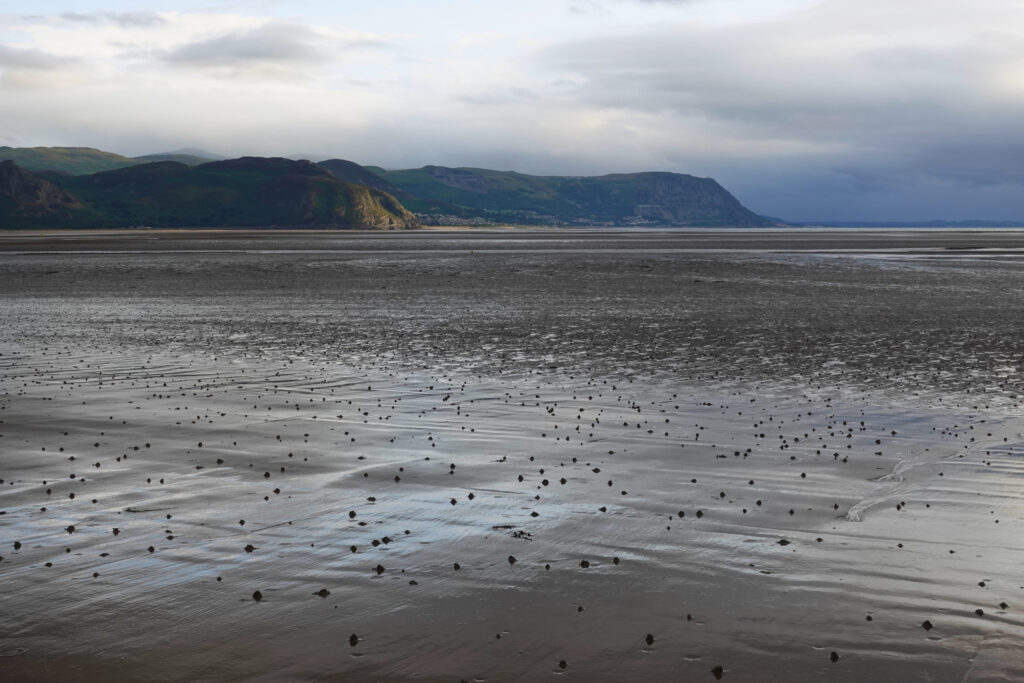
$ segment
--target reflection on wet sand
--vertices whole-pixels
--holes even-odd
[[[0,609],[5,616],[0,671],[16,678],[123,676],[173,680],[188,678],[511,680],[570,675],[591,679],[961,680],[1022,677],[1019,593],[1022,451],[1017,380],[1023,270],[1013,261],[993,263],[749,254],[616,253],[468,254],[461,241],[444,255],[416,253],[422,244],[404,237],[408,249],[383,240],[373,254],[293,253],[11,254],[3,257],[0,306],[6,327],[0,335]]]

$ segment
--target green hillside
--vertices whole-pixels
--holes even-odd
[[[131,166],[139,162],[127,157],[91,148],[69,147],[45,147],[23,148],[0,147],[0,161],[7,160],[13,161],[21,168],[36,171],[55,171],[73,174],[88,174]]]
[[[175,161],[189,165],[196,165],[208,162],[212,159],[190,154],[179,153],[153,154],[134,158],[87,147],[42,147],[22,148],[0,147],[0,161],[8,160],[13,161],[21,168],[34,171],[52,171],[66,173],[73,175],[85,175],[158,161]]]
[[[401,195],[404,204],[427,221],[434,215],[443,218],[479,218],[499,222],[574,225],[596,224],[619,225],[719,225],[756,226],[771,225],[770,221],[748,210],[714,180],[681,174],[656,172],[585,177],[539,176],[472,168],[453,168],[427,166],[419,169],[389,171],[378,167],[365,167],[407,194]]]
[[[418,227],[418,220],[393,197],[373,188],[341,182],[314,164],[284,159],[246,158],[208,163],[193,167],[171,161],[144,164],[88,175],[71,176],[57,173],[33,174],[10,164],[2,165],[0,176],[0,227],[79,227],[102,228],[135,227],[300,227],[402,229]]]
[[[316,163],[321,167],[326,169],[337,178],[342,181],[376,188],[393,195],[407,198],[408,194],[393,184],[367,168],[350,161],[339,159],[331,159]]]
[[[390,201],[403,210],[410,209],[426,224],[475,224],[661,226],[768,226],[774,222],[750,211],[713,179],[674,173],[652,172],[588,177],[531,175],[474,168],[427,167],[394,171],[335,158],[316,164],[279,159],[246,158],[238,160],[211,162],[190,149],[131,158],[90,148],[48,147],[26,148],[0,147],[0,161],[10,159],[23,169],[46,173],[51,181],[68,190],[108,220],[121,224],[163,225],[172,223],[242,221],[246,224],[324,222],[346,224],[354,210],[375,212]],[[269,205],[274,192],[302,194],[303,210]],[[258,181],[268,194],[242,192],[241,188],[259,167],[277,179]],[[109,179],[93,178],[95,174],[134,168],[145,170]],[[400,211],[382,208],[385,213],[401,217],[400,224],[411,220]],[[328,181],[350,185],[343,193]],[[146,186],[146,196],[131,194]],[[283,177],[306,177],[301,183]],[[229,167],[233,169],[228,175],[217,174]],[[378,194],[364,194],[369,188]]]

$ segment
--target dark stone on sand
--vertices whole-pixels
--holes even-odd
[[[923,627],[926,631],[930,631],[933,627],[933,624],[928,620],[925,620],[922,624],[922,629]]]
[[[262,600],[263,595],[262,595],[261,591],[257,590],[252,595],[253,600],[258,602]]]
[[[830,653],[830,659],[832,663],[837,663],[840,657],[837,652],[834,651]]]
[[[382,565],[378,564],[375,569],[377,575],[381,575],[385,570],[385,569]]]
[[[980,617],[985,615],[983,609],[979,608],[975,610],[975,614]]]
[[[461,566],[458,562],[457,562],[453,564],[453,570],[456,571],[460,570]]]
[[[357,635],[353,633],[349,638],[349,642],[351,647],[355,647],[358,643],[359,639]]]
[[[725,671],[721,665],[716,665],[711,671],[711,672],[717,680],[721,680]]]
[[[620,559],[617,557],[613,557],[612,561],[614,565],[618,565],[620,563]]]
[[[155,552],[155,550],[154,546],[149,546],[147,549],[149,553],[151,553]]]
[[[256,548],[251,544],[247,544],[244,548],[245,552],[250,553],[252,553]]]
[[[783,546],[787,546],[791,544],[792,543],[788,540],[786,539],[782,539],[777,542],[778,545]]]
[[[590,564],[588,560],[581,560],[580,565],[581,568],[589,568]]]
[[[999,607],[1004,610],[1008,608],[1008,604],[1004,602],[1000,602],[1002,603],[999,603]]]
[[[566,660],[560,660],[559,665],[560,668],[564,670],[568,667]]]
[[[330,592],[327,588],[323,588],[319,590],[313,593],[313,594],[322,598],[326,598],[330,593]]]
[[[508,562],[510,565],[514,565],[517,561],[517,560],[514,556],[510,555],[508,557]]]
[[[654,645],[653,644],[655,640],[654,636],[652,634],[648,633],[645,638],[645,641],[648,646]]]
[[[15,550],[19,550],[22,546],[21,542],[19,541],[15,541],[13,545],[13,546]]]

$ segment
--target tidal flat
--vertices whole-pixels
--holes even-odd
[[[194,232],[0,233],[0,678],[7,680],[466,680],[982,681],[1024,679],[1024,386],[1024,232],[951,230],[548,231],[371,233]]]

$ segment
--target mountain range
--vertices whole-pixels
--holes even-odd
[[[305,227],[403,229],[426,225],[695,226],[768,226],[776,223],[747,209],[714,179],[660,172],[606,175],[597,177],[539,176],[483,169],[428,166],[419,169],[391,170],[335,159],[319,162],[257,157],[211,161],[194,149],[132,158],[87,148],[0,148],[0,196],[0,227],[98,227]]]
[[[134,157],[130,157],[91,148],[77,147],[48,147],[16,148],[0,146],[0,161],[8,160],[13,161],[21,167],[34,171],[56,171],[75,175],[88,174],[111,170],[158,161],[175,161],[189,165],[196,165],[224,158],[198,150],[185,150]]]
[[[343,182],[311,162],[249,157],[190,166],[176,161],[160,161],[87,175],[74,176],[52,172],[37,174],[21,168],[11,161],[0,162],[0,226],[14,228],[233,227],[283,227],[400,229],[420,227],[420,222],[391,195],[369,187]]]

